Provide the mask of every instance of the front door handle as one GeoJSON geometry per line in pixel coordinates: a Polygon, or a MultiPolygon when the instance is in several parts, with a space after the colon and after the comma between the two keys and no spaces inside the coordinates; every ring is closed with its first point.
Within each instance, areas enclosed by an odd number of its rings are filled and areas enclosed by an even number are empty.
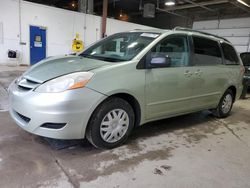
{"type": "Polygon", "coordinates": [[[187,77],[191,77],[193,73],[188,70],[186,71],[185,71],[184,75],[187,77]]]}

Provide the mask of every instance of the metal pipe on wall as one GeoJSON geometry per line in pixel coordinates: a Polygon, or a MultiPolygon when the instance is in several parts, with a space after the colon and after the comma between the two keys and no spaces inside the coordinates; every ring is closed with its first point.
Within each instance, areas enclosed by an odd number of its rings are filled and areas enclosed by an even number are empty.
{"type": "Polygon", "coordinates": [[[183,15],[169,11],[168,11],[164,9],[157,8],[155,9],[161,12],[165,12],[172,15],[180,17],[187,19],[187,17],[183,15]]]}
{"type": "Polygon", "coordinates": [[[199,7],[200,5],[205,6],[214,5],[227,3],[230,1],[228,0],[212,0],[210,1],[200,2],[199,1],[199,6],[194,4],[181,5],[173,7],[163,9],[169,11],[175,10],[179,10],[192,8],[199,7]]]}
{"type": "Polygon", "coordinates": [[[19,11],[18,9],[19,13],[18,11],[19,17],[19,44],[22,44],[22,31],[21,24],[22,26],[21,22],[22,24],[21,15],[21,1],[23,0],[19,0],[18,3],[18,7],[19,11]]]}
{"type": "Polygon", "coordinates": [[[211,12],[215,12],[216,11],[212,9],[207,7],[206,6],[199,3],[194,2],[191,0],[183,0],[186,2],[194,5],[202,8],[211,12]]]}
{"type": "Polygon", "coordinates": [[[248,13],[249,15],[250,13],[250,8],[246,6],[242,6],[242,4],[238,3],[240,2],[230,0],[229,2],[235,6],[248,13]]]}
{"type": "Polygon", "coordinates": [[[23,45],[26,45],[26,43],[22,41],[22,19],[21,14],[22,14],[21,10],[22,0],[19,0],[18,3],[18,13],[19,19],[18,17],[19,21],[18,19],[19,23],[19,39],[20,51],[18,56],[19,60],[17,64],[18,65],[20,65],[22,61],[22,57],[23,57],[21,53],[23,52],[23,45]]]}
{"type": "Polygon", "coordinates": [[[84,13],[93,14],[94,8],[94,1],[92,0],[78,0],[78,11],[84,13]]]}
{"type": "Polygon", "coordinates": [[[102,27],[101,36],[103,39],[106,35],[106,26],[107,18],[108,4],[108,0],[103,0],[103,6],[102,21],[102,27]]]}

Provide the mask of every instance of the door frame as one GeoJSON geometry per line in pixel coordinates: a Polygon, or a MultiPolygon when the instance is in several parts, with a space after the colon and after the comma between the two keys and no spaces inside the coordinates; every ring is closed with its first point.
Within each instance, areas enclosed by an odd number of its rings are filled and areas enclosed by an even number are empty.
{"type": "Polygon", "coordinates": [[[48,46],[48,37],[47,33],[48,27],[46,26],[37,25],[29,24],[28,27],[28,31],[29,35],[28,37],[29,43],[29,47],[28,45],[29,49],[29,54],[28,52],[29,56],[29,64],[31,67],[31,50],[30,45],[31,47],[30,34],[31,36],[30,27],[34,26],[32,27],[38,27],[43,28],[45,29],[46,39],[45,54],[46,52],[45,57],[47,57],[48,51],[47,44],[48,46]]]}

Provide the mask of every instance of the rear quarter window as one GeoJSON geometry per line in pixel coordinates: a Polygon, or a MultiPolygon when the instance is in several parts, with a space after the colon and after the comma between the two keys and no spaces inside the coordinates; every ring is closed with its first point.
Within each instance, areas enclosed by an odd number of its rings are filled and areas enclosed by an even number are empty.
{"type": "Polygon", "coordinates": [[[225,64],[228,65],[239,65],[240,63],[238,56],[234,48],[230,45],[226,43],[222,43],[221,45],[222,49],[225,59],[225,64]]]}

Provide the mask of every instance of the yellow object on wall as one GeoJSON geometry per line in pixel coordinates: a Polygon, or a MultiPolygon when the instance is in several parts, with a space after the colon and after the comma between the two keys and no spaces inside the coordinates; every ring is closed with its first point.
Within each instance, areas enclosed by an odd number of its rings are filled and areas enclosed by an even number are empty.
{"type": "Polygon", "coordinates": [[[80,40],[80,38],[79,33],[76,33],[76,36],[73,41],[72,46],[72,51],[75,52],[79,52],[83,50],[84,49],[84,45],[82,40],[80,40]]]}

